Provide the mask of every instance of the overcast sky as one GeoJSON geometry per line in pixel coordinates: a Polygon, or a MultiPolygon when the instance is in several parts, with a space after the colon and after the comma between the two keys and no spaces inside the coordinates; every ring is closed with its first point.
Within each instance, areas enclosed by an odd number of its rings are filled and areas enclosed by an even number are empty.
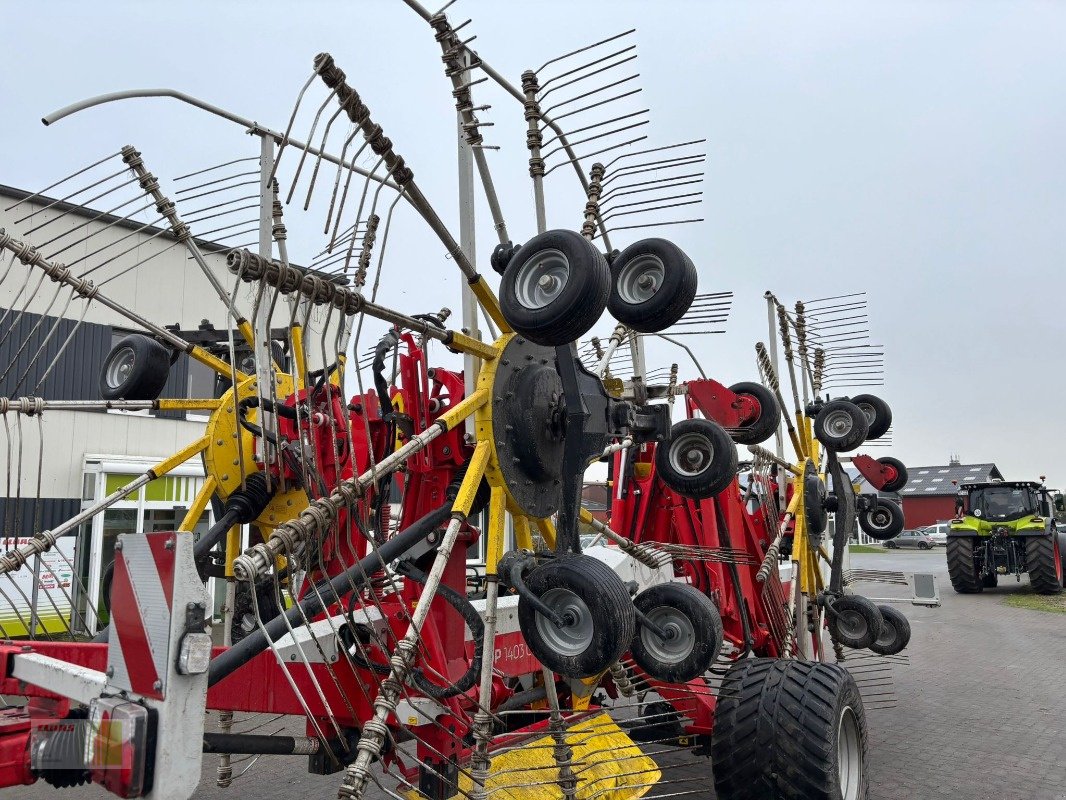
{"type": "MultiPolygon", "coordinates": [[[[662,230],[681,245],[698,265],[701,291],[732,290],[736,297],[726,334],[694,340],[707,373],[726,383],[754,379],[753,344],[766,336],[765,289],[791,300],[858,291],[869,292],[871,342],[885,345],[887,370],[883,395],[895,409],[894,454],[912,466],[942,463],[955,451],[967,462],[995,461],[1010,480],[1046,476],[1065,486],[1062,362],[1066,191],[1065,4],[1045,2],[578,2],[513,3],[461,0],[447,12],[456,23],[472,16],[478,53],[517,84],[523,70],[607,35],[637,27],[642,108],[652,109],[648,145],[706,136],[708,156],[701,223],[662,230]]],[[[456,202],[452,99],[431,30],[399,0],[332,2],[35,3],[6,0],[0,38],[1,70],[0,182],[33,191],[129,142],[137,145],[152,170],[164,178],[257,152],[242,130],[170,100],[131,101],[93,109],[45,129],[39,117],[78,98],[124,88],[169,86],[282,130],[317,52],[332,52],[448,223],[455,228],[456,202]]],[[[457,271],[409,212],[398,224],[383,283],[385,299],[411,312],[459,305],[457,271]]],[[[476,101],[491,103],[486,141],[503,149],[489,154],[513,237],[521,241],[535,232],[521,108],[494,88],[477,87],[476,101]]],[[[560,169],[549,181],[549,225],[579,227],[583,202],[572,175],[560,169]]],[[[323,206],[317,202],[304,222],[289,208],[294,260],[306,260],[319,249],[323,206]]],[[[482,202],[478,229],[479,259],[486,271],[493,237],[482,202]]],[[[683,377],[693,375],[677,351],[654,351],[655,359],[681,361],[683,377]]],[[[638,237],[618,235],[621,246],[638,237]]]]}

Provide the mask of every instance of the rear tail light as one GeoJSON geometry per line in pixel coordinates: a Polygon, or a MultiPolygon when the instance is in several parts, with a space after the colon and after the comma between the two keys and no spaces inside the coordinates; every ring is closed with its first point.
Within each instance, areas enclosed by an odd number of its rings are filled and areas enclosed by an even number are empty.
{"type": "Polygon", "coordinates": [[[156,712],[136,703],[120,698],[106,697],[93,700],[89,707],[89,727],[86,737],[86,763],[91,772],[92,780],[120,797],[127,798],[143,797],[151,788],[156,731],[155,718],[156,712]]]}

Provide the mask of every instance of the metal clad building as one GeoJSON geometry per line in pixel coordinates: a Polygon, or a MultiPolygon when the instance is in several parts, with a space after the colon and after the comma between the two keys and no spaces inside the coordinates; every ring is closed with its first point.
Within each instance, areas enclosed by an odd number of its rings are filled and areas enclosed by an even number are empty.
{"type": "MultiPolygon", "coordinates": [[[[205,416],[179,413],[50,410],[43,425],[35,417],[16,413],[4,414],[6,444],[0,444],[0,480],[6,480],[0,503],[3,537],[26,536],[70,518],[81,508],[120,488],[137,474],[202,436],[205,416]]],[[[195,330],[204,319],[224,331],[228,322],[226,309],[195,262],[168,231],[0,185],[0,228],[37,246],[51,261],[69,263],[100,250],[101,268],[77,267],[72,273],[94,281],[102,292],[155,324],[195,330]],[[89,239],[71,247],[63,243],[91,235],[89,239]],[[48,245],[50,238],[70,236],[48,245]],[[122,255],[107,262],[111,252],[122,255]]],[[[100,400],[100,368],[115,342],[136,329],[132,323],[100,303],[76,298],[38,271],[6,256],[0,259],[0,331],[0,375],[0,397],[41,397],[45,399],[100,400]]],[[[89,588],[89,597],[75,599],[83,607],[98,608],[101,569],[111,560],[115,538],[119,533],[176,529],[203,479],[202,465],[197,457],[169,475],[131,494],[63,542],[70,552],[76,549],[75,568],[89,588]]],[[[211,397],[214,373],[182,355],[172,367],[162,397],[211,397]]],[[[208,242],[199,242],[208,264],[224,286],[232,285],[223,248],[208,242]]],[[[212,518],[208,510],[196,530],[206,530],[212,518]]],[[[87,612],[89,629],[102,622],[87,612]]]]}

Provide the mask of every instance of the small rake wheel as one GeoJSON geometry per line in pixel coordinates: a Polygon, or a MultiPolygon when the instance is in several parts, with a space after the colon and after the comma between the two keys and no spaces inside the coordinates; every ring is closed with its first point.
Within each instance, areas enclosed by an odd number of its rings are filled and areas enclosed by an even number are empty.
{"type": "Polygon", "coordinates": [[[568,344],[586,333],[598,320],[606,307],[610,286],[610,271],[602,254],[580,234],[563,228],[538,234],[518,250],[509,261],[500,284],[500,305],[505,318],[515,331],[536,344],[554,346],[568,344]]]}
{"type": "Polygon", "coordinates": [[[869,649],[878,654],[887,656],[897,654],[903,651],[909,643],[911,636],[911,630],[909,622],[906,616],[892,606],[882,604],[877,606],[883,620],[883,625],[880,633],[869,649]]]}
{"type": "Polygon", "coordinates": [[[679,321],[693,303],[697,288],[697,273],[693,262],[678,246],[667,240],[659,238],[648,238],[631,244],[615,257],[610,266],[612,281],[608,309],[616,320],[638,332],[655,333],[664,330],[679,321]]]}
{"type": "Polygon", "coordinates": [[[882,629],[883,619],[876,605],[866,598],[859,595],[847,595],[834,599],[828,608],[827,625],[833,638],[843,645],[852,649],[865,649],[874,644],[882,629]]]}
{"type": "Polygon", "coordinates": [[[520,594],[518,613],[521,630],[531,651],[544,666],[566,677],[585,678],[601,674],[624,654],[634,635],[636,623],[632,602],[622,580],[603,563],[589,556],[578,555],[564,557],[540,565],[530,572],[526,584],[527,590],[560,619],[561,625],[536,608],[525,593],[520,594]]]}
{"type": "Polygon", "coordinates": [[[723,637],[723,624],[717,608],[709,597],[691,585],[678,583],[668,583],[651,587],[637,595],[633,603],[639,613],[637,634],[631,648],[633,659],[641,669],[654,679],[669,683],[685,683],[705,673],[714,662],[722,645],[723,637]]]}
{"type": "Polygon", "coordinates": [[[707,419],[695,418],[679,422],[672,426],[669,440],[657,446],[655,463],[657,474],[669,488],[688,498],[697,499],[707,499],[721,493],[731,484],[736,474],[738,463],[736,447],[729,435],[721,426],[707,419]]]}
{"type": "Polygon", "coordinates": [[[835,400],[825,404],[818,413],[814,421],[814,435],[829,450],[836,452],[850,452],[860,446],[867,438],[869,431],[869,423],[863,411],[851,401],[835,400]]]}

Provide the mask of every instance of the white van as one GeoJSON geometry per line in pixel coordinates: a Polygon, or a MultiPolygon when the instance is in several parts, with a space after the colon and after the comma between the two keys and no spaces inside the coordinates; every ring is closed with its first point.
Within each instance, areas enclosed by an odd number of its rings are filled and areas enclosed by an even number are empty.
{"type": "Polygon", "coordinates": [[[950,522],[946,521],[942,521],[918,530],[931,538],[936,545],[946,547],[947,541],[947,537],[950,527],[950,522]]]}

